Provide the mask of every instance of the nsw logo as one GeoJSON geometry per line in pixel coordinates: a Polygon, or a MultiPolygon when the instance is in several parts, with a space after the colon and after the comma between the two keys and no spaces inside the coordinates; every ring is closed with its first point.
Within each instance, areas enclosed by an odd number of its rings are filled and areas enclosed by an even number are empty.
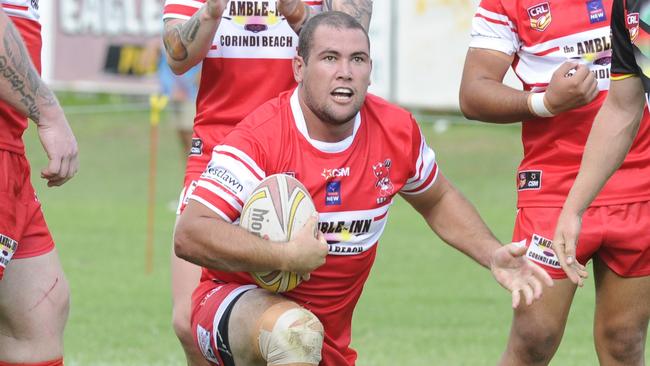
{"type": "Polygon", "coordinates": [[[606,20],[606,15],[605,10],[602,3],[602,0],[591,0],[586,3],[589,17],[590,23],[594,23],[601,22],[606,20]]]}
{"type": "Polygon", "coordinates": [[[552,20],[549,2],[545,2],[536,5],[527,9],[528,14],[530,19],[531,28],[540,32],[545,30],[550,24],[552,20]]]}
{"type": "Polygon", "coordinates": [[[517,182],[517,186],[519,191],[526,190],[537,190],[541,189],[542,183],[541,176],[542,178],[542,171],[536,170],[529,171],[522,171],[518,172],[517,182]]]}
{"type": "Polygon", "coordinates": [[[325,204],[329,206],[334,205],[341,205],[341,181],[327,181],[326,191],[325,204]]]}

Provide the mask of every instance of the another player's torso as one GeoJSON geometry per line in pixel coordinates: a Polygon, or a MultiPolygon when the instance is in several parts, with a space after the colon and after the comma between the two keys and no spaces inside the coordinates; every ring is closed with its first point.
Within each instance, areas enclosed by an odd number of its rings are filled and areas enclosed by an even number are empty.
{"type": "MultiPolygon", "coordinates": [[[[352,314],[375,257],[377,244],[387,222],[388,210],[394,196],[402,188],[409,177],[409,157],[411,141],[408,133],[390,135],[385,129],[386,123],[379,123],[372,109],[364,108],[361,113],[361,121],[352,142],[348,145],[341,143],[328,147],[342,149],[337,152],[325,152],[311,144],[298,129],[294,120],[285,114],[281,126],[276,126],[281,143],[272,144],[277,147],[268,154],[273,158],[265,168],[266,174],[285,173],[293,175],[302,182],[311,194],[319,215],[319,228],[329,243],[329,253],[326,264],[311,273],[311,279],[285,295],[312,310],[326,326],[326,343],[324,351],[324,364],[333,366],[353,364],[357,354],[349,348],[352,314]]],[[[252,282],[248,274],[226,274],[212,272],[218,278],[233,281],[252,282]]],[[[384,121],[391,121],[391,115],[383,115],[384,121]]]]}
{"type": "MultiPolygon", "coordinates": [[[[545,90],[554,71],[566,61],[575,61],[588,66],[597,79],[601,93],[592,103],[551,118],[542,118],[525,121],[522,126],[522,136],[524,156],[516,176],[519,207],[561,207],[579,169],[583,149],[594,118],[606,95],[609,85],[611,53],[610,27],[612,0],[593,0],[583,1],[561,0],[534,0],[498,1],[503,7],[502,11],[510,22],[511,29],[517,34],[519,46],[512,67],[524,85],[524,89],[539,92],[545,90]]],[[[593,204],[597,205],[644,201],[650,199],[650,179],[639,179],[639,177],[650,177],[650,131],[646,114],[634,145],[621,169],[610,180],[593,204]]]]}
{"type": "MultiPolygon", "coordinates": [[[[10,18],[18,30],[27,48],[31,58],[36,67],[40,72],[40,59],[41,45],[40,26],[38,12],[38,0],[0,0],[3,9],[10,18]]],[[[0,120],[2,120],[2,128],[0,128],[0,150],[6,150],[21,154],[24,153],[24,145],[22,141],[22,136],[24,131],[27,127],[27,119],[22,115],[9,106],[4,103],[0,102],[0,120]]],[[[12,62],[10,59],[5,64],[5,68],[3,72],[9,72],[12,62]]],[[[18,57],[16,62],[29,62],[18,57]]]]}
{"type": "MultiPolygon", "coordinates": [[[[209,160],[212,149],[232,128],[257,107],[280,93],[296,85],[291,68],[291,62],[298,46],[298,37],[284,17],[276,11],[276,1],[230,0],[227,5],[210,49],[203,62],[200,86],[197,101],[197,114],[194,127],[195,138],[191,152],[188,170],[201,172],[209,160]]],[[[197,8],[192,6],[204,2],[181,0],[188,5],[179,9],[178,1],[168,1],[165,11],[165,17],[175,17],[193,14],[197,8]]],[[[322,0],[306,2],[315,10],[320,11],[322,0]]]]}

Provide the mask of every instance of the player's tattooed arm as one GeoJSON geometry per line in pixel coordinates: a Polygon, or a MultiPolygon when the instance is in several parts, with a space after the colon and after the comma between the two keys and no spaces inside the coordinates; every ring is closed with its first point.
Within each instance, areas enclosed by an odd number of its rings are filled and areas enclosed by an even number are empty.
{"type": "Polygon", "coordinates": [[[3,100],[7,102],[31,119],[37,123],[41,120],[42,109],[50,107],[58,107],[58,103],[54,95],[42,81],[32,63],[21,38],[16,29],[3,12],[0,22],[2,35],[2,49],[0,53],[0,75],[2,88],[0,94],[3,100]]]}
{"type": "Polygon", "coordinates": [[[372,13],[372,0],[323,0],[323,10],[326,11],[333,10],[345,12],[353,17],[368,31],[372,13]]]}
{"type": "Polygon", "coordinates": [[[40,140],[49,160],[48,165],[41,170],[41,178],[45,179],[49,187],[62,185],[76,174],[78,167],[78,149],[76,140],[61,107],[51,90],[45,85],[31,61],[29,54],[18,32],[7,15],[0,8],[0,99],[34,121],[37,125],[37,130],[40,140]]]}
{"type": "Polygon", "coordinates": [[[167,19],[164,26],[163,39],[169,64],[173,71],[179,74],[185,72],[198,63],[204,58],[210,48],[215,34],[226,6],[228,0],[208,0],[194,15],[187,20],[173,19],[167,19]]]}

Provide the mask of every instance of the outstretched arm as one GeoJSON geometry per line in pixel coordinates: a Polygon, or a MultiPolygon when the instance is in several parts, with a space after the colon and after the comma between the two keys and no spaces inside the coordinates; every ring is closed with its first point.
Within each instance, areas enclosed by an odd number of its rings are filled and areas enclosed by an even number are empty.
{"type": "Polygon", "coordinates": [[[586,274],[585,268],[575,260],[575,251],[578,236],[580,231],[582,214],[595,198],[609,178],[622,163],[636,135],[643,112],[645,101],[642,83],[639,77],[629,77],[622,80],[612,80],[609,93],[595,119],[586,144],[579,172],[566,200],[558,221],[553,242],[553,247],[564,270],[573,282],[581,285],[586,274]]]}
{"type": "Polygon", "coordinates": [[[75,174],[78,168],[77,151],[77,144],[62,109],[52,91],[45,85],[31,61],[29,55],[21,37],[8,16],[0,8],[0,37],[2,41],[0,48],[0,99],[13,107],[36,123],[41,142],[49,160],[48,166],[41,170],[41,177],[48,181],[48,186],[58,186],[63,184],[75,174]]]}
{"type": "Polygon", "coordinates": [[[512,292],[512,307],[518,307],[520,300],[520,292],[523,292],[527,304],[531,303],[542,295],[542,283],[551,286],[553,282],[547,273],[524,257],[525,249],[514,243],[504,246],[497,240],[485,224],[474,207],[443,175],[439,173],[436,182],[423,193],[416,195],[402,195],[423,217],[434,232],[447,243],[467,255],[486,268],[490,268],[495,278],[503,287],[512,292]]]}
{"type": "Polygon", "coordinates": [[[187,20],[175,19],[169,19],[165,21],[163,37],[168,63],[172,70],[177,74],[182,74],[203,60],[210,48],[215,34],[226,6],[228,0],[207,0],[203,6],[196,11],[194,15],[187,20]]]}
{"type": "MultiPolygon", "coordinates": [[[[470,48],[467,52],[460,90],[460,105],[462,113],[468,118],[487,122],[500,123],[512,123],[539,117],[533,107],[533,93],[512,88],[502,83],[503,79],[515,56],[498,51],[478,48],[470,48]]],[[[597,81],[586,65],[570,62],[566,62],[555,70],[545,93],[536,96],[544,98],[540,101],[550,113],[557,114],[587,104],[598,95],[597,81]],[[566,76],[574,68],[573,76],[566,76]]]]}

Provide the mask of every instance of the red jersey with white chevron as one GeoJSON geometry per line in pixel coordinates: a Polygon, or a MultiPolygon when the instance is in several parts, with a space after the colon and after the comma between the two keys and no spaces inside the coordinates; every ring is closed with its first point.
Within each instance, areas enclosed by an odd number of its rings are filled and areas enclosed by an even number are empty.
{"type": "MultiPolygon", "coordinates": [[[[324,324],[326,334],[321,365],[335,366],[354,365],[357,353],[350,348],[352,314],[375,257],[377,242],[385,227],[389,207],[395,194],[417,194],[427,189],[434,183],[437,173],[435,154],[427,145],[416,122],[408,112],[394,106],[375,96],[369,95],[356,119],[353,135],[338,143],[325,143],[309,138],[296,91],[287,91],[259,108],[234,129],[214,151],[210,162],[191,198],[207,206],[228,222],[237,222],[244,202],[262,179],[271,174],[282,173],[292,174],[303,183],[312,196],[319,215],[319,228],[329,242],[329,254],[325,264],[311,273],[311,279],[284,295],[311,310],[324,324]]],[[[247,273],[228,273],[204,269],[204,278],[217,278],[225,282],[254,283],[247,273]]]]}
{"type": "MultiPolygon", "coordinates": [[[[42,43],[41,41],[39,17],[38,10],[38,0],[0,0],[3,10],[10,18],[19,32],[22,38],[36,69],[40,72],[41,62],[40,55],[42,43]]],[[[2,121],[2,128],[0,128],[0,150],[5,150],[20,154],[24,154],[24,145],[22,139],[23,134],[27,126],[27,118],[12,107],[3,102],[0,102],[0,121],[2,121]]]]}
{"type": "MultiPolygon", "coordinates": [[[[203,62],[200,86],[197,98],[197,113],[194,124],[194,139],[186,171],[198,173],[202,172],[210,158],[212,148],[238,123],[255,108],[278,94],[295,86],[291,63],[298,45],[298,37],[289,25],[284,16],[276,12],[276,1],[230,0],[225,9],[210,50],[203,62]]],[[[165,0],[163,19],[188,19],[204,4],[206,0],[165,0]]],[[[321,11],[322,1],[304,1],[315,11],[321,11]]]]}
{"type": "MultiPolygon", "coordinates": [[[[482,0],[473,21],[471,47],[495,50],[515,56],[512,68],[524,85],[524,89],[536,92],[545,90],[554,71],[564,62],[574,60],[588,65],[597,78],[600,95],[589,104],[551,118],[540,118],[524,121],[522,125],[522,137],[524,154],[516,179],[518,191],[518,207],[561,207],[579,169],[583,150],[594,118],[604,99],[609,86],[611,51],[610,27],[612,0],[590,0],[584,1],[562,0],[482,0]]],[[[621,167],[610,179],[591,206],[618,204],[650,200],[650,149],[650,128],[646,111],[638,134],[631,150],[621,167]]]]}

